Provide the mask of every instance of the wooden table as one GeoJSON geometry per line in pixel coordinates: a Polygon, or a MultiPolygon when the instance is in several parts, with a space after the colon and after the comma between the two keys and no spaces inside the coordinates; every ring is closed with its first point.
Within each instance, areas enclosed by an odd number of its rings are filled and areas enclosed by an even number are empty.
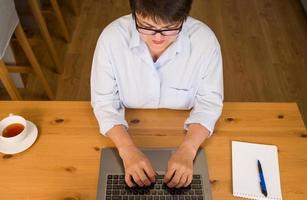
{"type": "MultiPolygon", "coordinates": [[[[95,199],[98,176],[100,149],[106,147],[114,146],[112,142],[98,133],[98,126],[89,102],[14,102],[0,102],[0,119],[11,113],[18,114],[35,123],[39,130],[39,136],[35,144],[29,149],[19,154],[13,155],[6,155],[0,154],[0,200],[22,199],[57,200],[73,200],[95,199]]],[[[223,200],[234,199],[232,195],[231,155],[231,141],[235,140],[278,145],[279,151],[279,161],[283,198],[292,200],[307,199],[307,134],[296,103],[225,103],[223,114],[217,124],[214,136],[202,144],[206,150],[208,159],[210,179],[212,185],[213,199],[223,200]]],[[[147,147],[163,147],[178,146],[184,137],[183,123],[189,113],[188,111],[162,110],[127,110],[126,118],[130,126],[129,131],[138,146],[147,147]]]]}

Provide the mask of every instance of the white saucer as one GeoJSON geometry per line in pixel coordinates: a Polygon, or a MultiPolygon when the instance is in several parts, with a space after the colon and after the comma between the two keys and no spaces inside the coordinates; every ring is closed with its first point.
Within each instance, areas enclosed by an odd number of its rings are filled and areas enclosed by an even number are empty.
{"type": "Polygon", "coordinates": [[[14,154],[19,153],[29,148],[35,141],[38,135],[38,130],[35,124],[29,121],[27,121],[27,125],[28,133],[27,137],[23,140],[19,142],[13,143],[11,143],[0,141],[0,152],[6,154],[14,154]]]}

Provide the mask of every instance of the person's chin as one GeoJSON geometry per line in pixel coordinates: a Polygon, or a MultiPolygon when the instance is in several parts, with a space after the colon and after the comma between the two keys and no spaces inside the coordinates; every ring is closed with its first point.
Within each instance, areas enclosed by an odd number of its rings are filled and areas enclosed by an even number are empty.
{"type": "Polygon", "coordinates": [[[152,42],[152,47],[156,49],[164,49],[166,44],[164,43],[159,44],[153,43],[152,42]]]}

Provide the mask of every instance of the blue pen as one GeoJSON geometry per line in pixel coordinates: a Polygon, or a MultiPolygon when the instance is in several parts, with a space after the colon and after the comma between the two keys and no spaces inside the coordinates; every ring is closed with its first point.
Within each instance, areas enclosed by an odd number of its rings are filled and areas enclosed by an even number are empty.
{"type": "Polygon", "coordinates": [[[258,161],[258,170],[260,179],[260,183],[261,191],[264,195],[266,198],[268,194],[265,181],[263,172],[261,164],[259,160],[258,161]]]}

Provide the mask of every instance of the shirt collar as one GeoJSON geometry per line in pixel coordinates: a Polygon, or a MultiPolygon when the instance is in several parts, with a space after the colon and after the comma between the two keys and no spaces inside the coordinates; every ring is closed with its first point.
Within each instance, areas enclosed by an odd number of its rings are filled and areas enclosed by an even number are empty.
{"type": "Polygon", "coordinates": [[[140,39],[141,41],[139,34],[139,32],[137,31],[134,19],[132,17],[131,30],[131,37],[130,41],[129,46],[131,49],[136,47],[140,46],[140,39]]]}
{"type": "Polygon", "coordinates": [[[185,30],[186,29],[183,29],[178,36],[178,38],[176,40],[174,45],[176,46],[176,52],[177,54],[182,53],[188,53],[190,50],[190,41],[185,30]]]}

